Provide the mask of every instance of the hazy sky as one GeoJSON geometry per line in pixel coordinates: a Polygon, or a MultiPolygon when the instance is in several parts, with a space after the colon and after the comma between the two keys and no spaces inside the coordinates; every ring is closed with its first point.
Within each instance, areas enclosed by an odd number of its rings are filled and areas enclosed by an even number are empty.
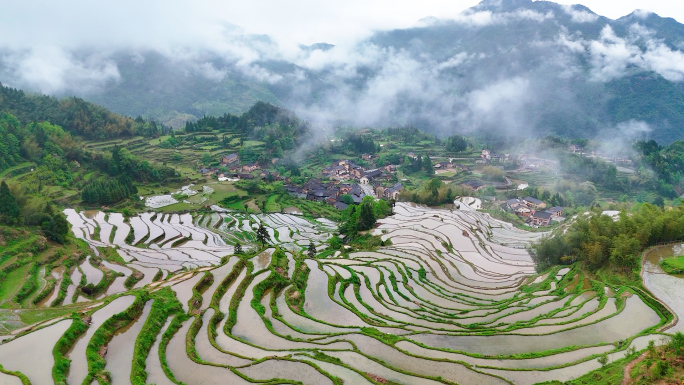
{"type": "MultiPolygon", "coordinates": [[[[69,0],[55,1],[33,0],[4,0],[0,11],[0,46],[19,48],[42,46],[60,46],[66,48],[92,46],[116,48],[123,45],[158,46],[162,44],[175,45],[219,38],[229,23],[242,27],[244,32],[271,35],[282,43],[298,43],[309,44],[322,41],[337,44],[345,44],[366,36],[374,30],[410,27],[423,17],[453,18],[464,9],[477,4],[479,0],[351,0],[334,2],[315,0],[202,0],[190,2],[178,0],[119,0],[115,1],[69,0]]],[[[614,19],[628,14],[637,9],[643,9],[684,21],[684,1],[666,0],[587,0],[581,3],[597,13],[614,19]]],[[[572,5],[575,1],[559,0],[559,2],[572,5]]]]}

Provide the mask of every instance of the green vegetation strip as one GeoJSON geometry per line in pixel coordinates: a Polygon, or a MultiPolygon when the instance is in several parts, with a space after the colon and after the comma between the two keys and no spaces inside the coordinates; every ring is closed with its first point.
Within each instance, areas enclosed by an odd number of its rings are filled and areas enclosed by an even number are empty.
{"type": "Polygon", "coordinates": [[[109,385],[111,380],[110,375],[105,369],[106,362],[104,358],[104,350],[114,336],[115,332],[124,327],[135,320],[142,312],[144,305],[150,297],[148,293],[144,292],[133,293],[136,298],[133,304],[127,309],[117,314],[106,320],[94,334],[88,344],[86,350],[86,356],[88,364],[88,375],[83,383],[90,384],[96,379],[100,385],[109,385]]]}
{"type": "Polygon", "coordinates": [[[71,361],[65,356],[73,346],[77,339],[88,329],[88,325],[74,312],[71,317],[73,320],[72,324],[58,341],[53,348],[54,366],[53,365],[52,376],[55,384],[66,384],[67,376],[71,361]]]}
{"type": "Polygon", "coordinates": [[[214,282],[214,275],[210,272],[206,272],[202,278],[199,281],[193,288],[193,295],[188,303],[190,310],[198,312],[201,306],[203,298],[202,297],[203,292],[207,290],[214,282]]]}
{"type": "Polygon", "coordinates": [[[22,373],[14,371],[9,371],[4,369],[2,365],[0,365],[0,373],[3,373],[9,375],[18,377],[21,381],[23,385],[32,385],[32,384],[28,378],[22,373]]]}
{"type": "Polygon", "coordinates": [[[131,374],[130,380],[133,385],[145,385],[147,379],[146,364],[146,360],[151,348],[168,317],[174,314],[182,313],[182,307],[180,303],[176,298],[172,290],[168,286],[151,294],[151,297],[154,301],[147,319],[135,342],[131,374]]]}

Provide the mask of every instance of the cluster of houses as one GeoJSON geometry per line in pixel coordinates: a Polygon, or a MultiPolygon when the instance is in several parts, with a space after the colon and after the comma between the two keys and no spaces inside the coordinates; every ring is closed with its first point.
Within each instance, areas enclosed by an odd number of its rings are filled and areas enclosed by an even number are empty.
{"type": "Polygon", "coordinates": [[[493,153],[489,150],[483,149],[478,160],[477,158],[475,161],[476,164],[501,163],[506,163],[509,159],[509,155],[505,154],[501,154],[493,153]]]}
{"type": "Polygon", "coordinates": [[[528,196],[522,199],[511,199],[507,200],[507,207],[515,213],[515,214],[526,222],[534,226],[547,226],[551,224],[551,222],[559,222],[564,220],[563,216],[563,207],[556,206],[546,209],[546,203],[533,197],[528,196]]]}
{"type": "Polygon", "coordinates": [[[572,144],[568,147],[569,152],[590,158],[600,158],[607,162],[616,164],[617,165],[632,165],[632,160],[626,157],[616,156],[607,156],[600,152],[596,151],[592,151],[588,152],[581,146],[572,144]]]}
{"type": "Polygon", "coordinates": [[[342,201],[342,196],[349,195],[354,204],[360,203],[364,197],[368,195],[392,199],[397,199],[400,192],[404,189],[403,185],[399,183],[387,188],[376,182],[376,186],[346,183],[343,183],[338,180],[333,180],[325,183],[318,179],[311,179],[302,186],[298,186],[293,184],[286,184],[285,187],[288,193],[295,197],[315,201],[324,202],[334,206],[338,209],[343,210],[348,207],[348,203],[342,201]]]}
{"type": "Polygon", "coordinates": [[[335,180],[339,181],[346,180],[356,180],[361,184],[367,185],[376,183],[378,181],[387,181],[391,179],[392,175],[397,169],[397,165],[390,165],[379,168],[371,169],[367,169],[354,163],[350,160],[340,160],[335,162],[330,166],[322,170],[322,175],[331,180],[335,180]]]}
{"type": "MultiPolygon", "coordinates": [[[[261,169],[258,163],[254,162],[255,163],[240,164],[240,159],[237,153],[232,153],[221,158],[219,166],[229,169],[227,172],[222,172],[218,167],[208,168],[204,167],[199,170],[200,174],[206,177],[217,176],[219,180],[232,178],[243,179],[255,179],[256,177],[253,172],[261,169]]],[[[284,180],[276,171],[264,170],[259,173],[258,177],[264,179],[270,176],[277,180],[284,180]]]]}

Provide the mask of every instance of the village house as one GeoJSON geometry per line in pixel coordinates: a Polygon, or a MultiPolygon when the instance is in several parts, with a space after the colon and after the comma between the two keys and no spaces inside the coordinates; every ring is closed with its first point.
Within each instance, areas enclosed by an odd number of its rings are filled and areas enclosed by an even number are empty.
{"type": "Polygon", "coordinates": [[[481,153],[480,157],[482,160],[489,161],[491,157],[491,154],[489,150],[485,149],[483,149],[481,153]]]}
{"type": "Polygon", "coordinates": [[[310,179],[304,184],[303,189],[304,192],[307,193],[311,192],[322,187],[321,179],[317,178],[313,178],[315,179],[310,179]]]}
{"type": "Polygon", "coordinates": [[[416,158],[417,160],[417,156],[412,152],[410,152],[406,155],[410,158],[415,160],[416,158]]]}
{"type": "Polygon", "coordinates": [[[239,162],[239,158],[238,154],[234,153],[227,155],[222,158],[220,164],[222,166],[226,166],[235,163],[239,162]]]}
{"type": "Polygon", "coordinates": [[[305,199],[307,195],[303,188],[295,185],[287,185],[289,186],[285,186],[287,192],[292,196],[296,198],[298,198],[305,199]]]}
{"type": "Polygon", "coordinates": [[[504,154],[491,154],[490,156],[490,160],[493,164],[494,162],[501,163],[505,163],[507,160],[507,156],[504,154]]]}
{"type": "Polygon", "coordinates": [[[507,200],[507,207],[514,212],[517,216],[522,217],[529,218],[533,211],[529,208],[525,202],[519,199],[513,199],[507,200]]]}
{"type": "Polygon", "coordinates": [[[247,172],[251,172],[259,168],[257,163],[250,163],[243,166],[243,171],[247,172]]]}
{"type": "Polygon", "coordinates": [[[340,195],[344,195],[349,193],[349,192],[353,187],[353,185],[347,183],[343,183],[338,186],[340,195]]]}
{"type": "Polygon", "coordinates": [[[439,162],[435,163],[434,168],[437,169],[445,170],[448,169],[452,169],[455,167],[452,163],[447,161],[442,161],[444,162],[439,162]]]}
{"type": "Polygon", "coordinates": [[[218,172],[218,169],[216,168],[201,168],[199,171],[201,175],[206,177],[211,176],[218,172]]]}
{"type": "Polygon", "coordinates": [[[564,211],[563,207],[555,206],[545,211],[552,213],[551,214],[554,216],[559,217],[563,216],[564,211]]]}
{"type": "Polygon", "coordinates": [[[328,189],[325,187],[321,186],[312,191],[307,192],[306,200],[319,201],[326,201],[332,197],[335,202],[338,190],[334,189],[328,189]]]}
{"type": "Polygon", "coordinates": [[[355,165],[351,167],[350,166],[349,173],[353,178],[357,178],[357,179],[362,177],[365,175],[365,171],[362,167],[355,165]]]}
{"type": "Polygon", "coordinates": [[[628,158],[616,156],[611,158],[606,158],[606,160],[615,164],[621,164],[628,165],[632,163],[632,160],[628,158]]]}
{"type": "Polygon", "coordinates": [[[528,218],[535,212],[526,206],[522,206],[516,207],[514,210],[515,214],[519,217],[528,218]]]}
{"type": "Polygon", "coordinates": [[[535,210],[540,210],[546,208],[546,203],[533,197],[528,196],[524,198],[524,202],[531,208],[535,210]]]}
{"type": "Polygon", "coordinates": [[[363,160],[368,161],[372,159],[373,157],[373,155],[371,154],[363,154],[362,157],[363,160]]]}
{"type": "Polygon", "coordinates": [[[539,211],[533,213],[530,218],[532,224],[536,226],[547,226],[550,224],[553,214],[549,212],[543,211],[539,211]]]}
{"type": "Polygon", "coordinates": [[[397,200],[400,193],[404,190],[404,186],[400,183],[398,183],[393,186],[384,190],[383,194],[384,198],[397,200]]]}
{"type": "Polygon", "coordinates": [[[569,151],[573,153],[580,153],[580,154],[584,152],[584,150],[581,146],[572,144],[574,145],[572,145],[569,146],[569,151]]]}
{"type": "Polygon", "coordinates": [[[370,170],[366,170],[363,175],[369,179],[369,181],[377,178],[381,176],[382,175],[382,171],[379,169],[374,169],[370,170]]]}
{"type": "Polygon", "coordinates": [[[343,202],[337,201],[339,202],[334,203],[334,207],[339,210],[343,210],[347,208],[349,205],[343,202]]]}
{"type": "Polygon", "coordinates": [[[355,204],[359,204],[366,195],[365,191],[357,184],[358,185],[354,185],[352,189],[350,190],[348,194],[352,196],[353,199],[355,204]]]}

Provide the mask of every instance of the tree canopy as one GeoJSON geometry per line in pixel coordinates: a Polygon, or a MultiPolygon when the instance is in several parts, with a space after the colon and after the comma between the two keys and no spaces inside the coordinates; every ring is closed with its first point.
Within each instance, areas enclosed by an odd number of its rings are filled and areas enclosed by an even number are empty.
{"type": "Polygon", "coordinates": [[[610,216],[595,212],[579,217],[565,230],[543,239],[532,246],[533,256],[540,270],[555,264],[568,264],[577,261],[585,263],[590,267],[597,268],[609,263],[613,268],[630,270],[638,266],[640,253],[646,247],[662,242],[668,242],[684,239],[684,206],[679,206],[668,210],[646,203],[636,205],[630,212],[621,212],[616,221],[610,216]]]}

